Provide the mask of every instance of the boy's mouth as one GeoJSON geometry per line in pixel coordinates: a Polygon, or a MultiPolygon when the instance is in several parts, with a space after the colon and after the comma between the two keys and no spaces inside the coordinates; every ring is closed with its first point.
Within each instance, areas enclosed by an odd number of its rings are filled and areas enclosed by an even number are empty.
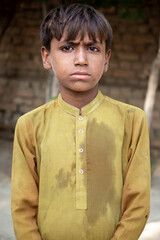
{"type": "Polygon", "coordinates": [[[76,72],[70,75],[70,76],[74,78],[81,79],[85,79],[90,77],[90,73],[89,75],[87,72],[76,72]]]}

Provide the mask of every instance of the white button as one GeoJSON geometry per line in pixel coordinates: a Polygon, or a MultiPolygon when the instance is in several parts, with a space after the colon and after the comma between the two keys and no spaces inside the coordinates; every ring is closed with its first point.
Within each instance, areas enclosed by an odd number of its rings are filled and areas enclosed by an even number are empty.
{"type": "Polygon", "coordinates": [[[79,133],[82,134],[83,132],[83,130],[79,130],[79,133]]]}
{"type": "Polygon", "coordinates": [[[80,169],[79,172],[81,174],[85,173],[84,172],[84,170],[80,169]]]}
{"type": "Polygon", "coordinates": [[[83,117],[81,116],[79,116],[79,120],[83,120],[83,117]]]}
{"type": "Polygon", "coordinates": [[[79,152],[83,152],[83,148],[81,148],[80,147],[79,152]]]}

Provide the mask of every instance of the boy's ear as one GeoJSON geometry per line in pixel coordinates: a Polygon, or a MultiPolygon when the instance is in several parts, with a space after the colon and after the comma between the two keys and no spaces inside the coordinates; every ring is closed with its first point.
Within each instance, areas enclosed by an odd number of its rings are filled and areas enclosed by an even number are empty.
{"type": "Polygon", "coordinates": [[[49,52],[46,48],[47,47],[42,46],[41,51],[42,60],[44,68],[48,70],[52,68],[50,57],[50,53],[49,52]]]}
{"type": "Polygon", "coordinates": [[[111,56],[111,49],[109,49],[106,54],[105,57],[105,63],[104,68],[104,72],[107,72],[109,64],[109,60],[111,56]]]}

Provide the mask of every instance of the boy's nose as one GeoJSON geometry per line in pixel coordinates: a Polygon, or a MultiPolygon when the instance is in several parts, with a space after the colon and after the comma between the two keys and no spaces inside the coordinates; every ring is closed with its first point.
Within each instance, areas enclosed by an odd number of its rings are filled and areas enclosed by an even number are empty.
{"type": "Polygon", "coordinates": [[[74,63],[76,65],[87,65],[88,64],[87,53],[85,49],[81,48],[80,48],[75,52],[75,56],[74,63]]]}

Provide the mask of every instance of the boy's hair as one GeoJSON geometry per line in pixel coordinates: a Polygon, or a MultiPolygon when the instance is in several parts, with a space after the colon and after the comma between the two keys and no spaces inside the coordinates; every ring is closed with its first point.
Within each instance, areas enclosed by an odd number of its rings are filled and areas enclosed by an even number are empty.
{"type": "Polygon", "coordinates": [[[76,3],[68,6],[61,6],[51,10],[42,22],[40,32],[41,39],[44,45],[49,52],[50,50],[50,43],[53,37],[59,40],[61,39],[65,32],[66,41],[75,40],[80,32],[81,37],[81,41],[83,39],[86,32],[91,40],[96,41],[98,36],[99,41],[105,40],[106,46],[106,52],[111,48],[112,36],[112,29],[109,23],[102,13],[96,10],[92,6],[76,3]]]}

